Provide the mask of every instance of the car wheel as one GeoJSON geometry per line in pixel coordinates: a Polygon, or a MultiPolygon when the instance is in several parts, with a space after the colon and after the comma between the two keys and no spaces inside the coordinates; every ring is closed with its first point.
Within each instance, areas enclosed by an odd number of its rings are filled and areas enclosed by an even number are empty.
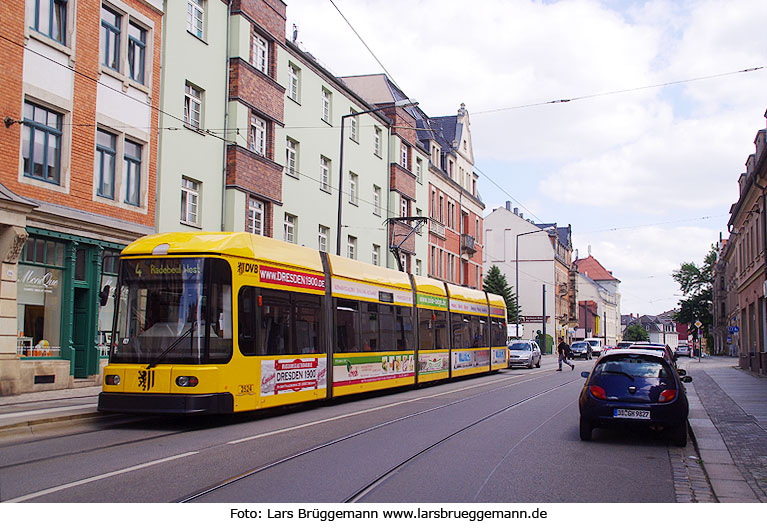
{"type": "Polygon", "coordinates": [[[529,364],[527,366],[528,369],[532,369],[533,367],[533,360],[531,356],[529,364]]]}
{"type": "Polygon", "coordinates": [[[681,424],[675,427],[671,431],[671,437],[672,443],[676,446],[681,447],[685,447],[687,444],[687,423],[686,421],[681,424]]]}
{"type": "Polygon", "coordinates": [[[592,432],[593,428],[592,424],[581,416],[580,421],[580,439],[583,441],[590,441],[592,438],[592,432]]]}

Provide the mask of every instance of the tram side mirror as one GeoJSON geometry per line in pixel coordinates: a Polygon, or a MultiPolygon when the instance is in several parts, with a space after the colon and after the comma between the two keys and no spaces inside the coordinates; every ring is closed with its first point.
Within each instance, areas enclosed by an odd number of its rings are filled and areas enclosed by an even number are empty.
{"type": "Polygon", "coordinates": [[[110,290],[110,285],[105,285],[101,292],[99,294],[99,298],[100,306],[105,306],[107,303],[109,298],[110,290]]]}

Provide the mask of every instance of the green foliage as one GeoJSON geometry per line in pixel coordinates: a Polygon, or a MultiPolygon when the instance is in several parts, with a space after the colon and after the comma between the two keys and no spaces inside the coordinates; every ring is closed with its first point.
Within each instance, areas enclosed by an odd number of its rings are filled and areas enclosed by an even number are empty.
{"type": "Polygon", "coordinates": [[[679,269],[671,275],[679,285],[686,298],[679,302],[679,308],[674,316],[675,321],[692,325],[699,320],[703,324],[705,333],[707,334],[713,321],[712,311],[713,295],[713,272],[717,256],[714,245],[705,257],[703,266],[699,268],[694,262],[683,263],[679,269]]]}
{"type": "Polygon", "coordinates": [[[513,293],[512,289],[508,284],[505,276],[495,264],[488,271],[484,278],[483,291],[493,293],[502,296],[505,301],[507,309],[507,321],[511,323],[516,322],[518,307],[516,294],[513,293]]]}
{"type": "Polygon", "coordinates": [[[640,325],[635,323],[636,324],[629,325],[624,332],[623,336],[623,340],[630,341],[649,341],[649,332],[640,325]]]}

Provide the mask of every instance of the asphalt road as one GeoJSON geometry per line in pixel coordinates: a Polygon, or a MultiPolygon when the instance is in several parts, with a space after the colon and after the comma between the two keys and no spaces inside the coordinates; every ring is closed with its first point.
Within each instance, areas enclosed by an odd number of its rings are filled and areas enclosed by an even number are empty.
{"type": "Polygon", "coordinates": [[[555,372],[555,358],[545,357],[542,369],[508,371],[418,389],[345,400],[329,405],[306,406],[284,412],[217,418],[153,418],[134,423],[116,424],[97,431],[67,428],[61,435],[0,446],[0,501],[65,502],[254,502],[262,503],[317,502],[674,502],[674,491],[668,441],[661,436],[595,430],[593,442],[581,442],[578,433],[577,396],[584,383],[579,371],[590,368],[592,362],[576,361],[576,371],[555,372]]]}

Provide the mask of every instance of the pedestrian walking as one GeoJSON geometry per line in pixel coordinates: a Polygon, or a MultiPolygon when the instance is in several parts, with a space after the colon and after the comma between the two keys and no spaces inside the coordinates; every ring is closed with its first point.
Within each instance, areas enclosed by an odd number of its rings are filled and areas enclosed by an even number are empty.
{"type": "Polygon", "coordinates": [[[567,356],[570,352],[570,346],[561,337],[557,348],[559,357],[559,366],[557,371],[562,371],[562,366],[563,362],[571,367],[571,370],[574,370],[574,365],[567,360],[567,356]]]}

